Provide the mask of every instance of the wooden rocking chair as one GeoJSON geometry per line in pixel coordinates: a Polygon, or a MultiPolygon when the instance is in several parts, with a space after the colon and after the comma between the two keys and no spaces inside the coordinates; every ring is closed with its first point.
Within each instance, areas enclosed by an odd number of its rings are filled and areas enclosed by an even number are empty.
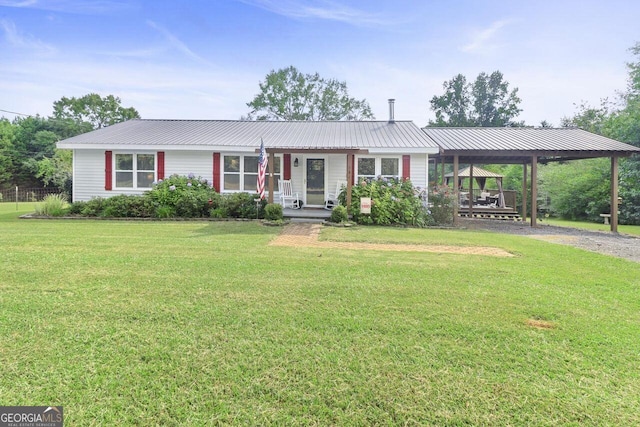
{"type": "Polygon", "coordinates": [[[280,204],[285,208],[289,207],[293,209],[300,209],[301,206],[300,201],[298,194],[293,192],[291,180],[279,180],[280,204]]]}

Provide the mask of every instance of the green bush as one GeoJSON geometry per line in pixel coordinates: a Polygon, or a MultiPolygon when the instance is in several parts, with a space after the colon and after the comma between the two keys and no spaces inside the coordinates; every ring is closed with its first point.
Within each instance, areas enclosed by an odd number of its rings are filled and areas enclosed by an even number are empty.
{"type": "Polygon", "coordinates": [[[97,197],[85,202],[76,202],[79,203],[83,203],[81,210],[81,215],[86,216],[92,217],[96,217],[100,216],[102,211],[104,199],[99,197],[97,197]]]}
{"type": "Polygon", "coordinates": [[[449,225],[453,224],[454,216],[453,217],[455,197],[452,190],[447,186],[442,186],[436,186],[432,188],[429,194],[429,203],[430,225],[449,225]]]}
{"type": "Polygon", "coordinates": [[[57,217],[65,215],[67,212],[67,206],[68,208],[67,200],[65,196],[61,194],[50,194],[44,198],[42,202],[37,204],[35,210],[37,215],[43,215],[57,217]]]}
{"type": "Polygon", "coordinates": [[[74,202],[69,206],[68,210],[68,214],[73,215],[82,215],[82,212],[85,207],[87,203],[88,202],[81,201],[77,201],[79,202],[74,202]]]}
{"type": "Polygon", "coordinates": [[[153,189],[146,193],[144,197],[149,199],[150,205],[154,207],[154,214],[158,217],[165,217],[170,212],[164,207],[171,207],[173,211],[172,216],[188,218],[193,218],[208,217],[212,207],[218,203],[219,195],[207,181],[207,180],[200,177],[196,177],[192,174],[186,176],[173,175],[155,184],[153,189]]]}
{"type": "MultiPolygon", "coordinates": [[[[360,224],[389,225],[408,225],[422,227],[429,224],[428,213],[421,200],[417,195],[420,191],[414,188],[409,180],[380,178],[368,180],[361,180],[359,184],[352,187],[352,197],[351,214],[354,221],[360,224]],[[372,198],[371,214],[361,214],[360,209],[360,197],[368,197],[372,198]]],[[[346,192],[341,192],[338,199],[342,205],[346,207],[346,192]]]]}
{"type": "Polygon", "coordinates": [[[224,211],[226,211],[228,217],[235,218],[264,218],[264,209],[267,203],[266,199],[258,202],[255,199],[256,195],[250,193],[242,192],[240,193],[232,193],[223,195],[219,206],[224,211]]]}
{"type": "Polygon", "coordinates": [[[336,205],[332,210],[331,214],[330,221],[336,223],[340,223],[347,222],[348,220],[348,213],[346,207],[341,205],[336,205]]]}
{"type": "Polygon", "coordinates": [[[102,204],[102,210],[99,215],[103,217],[118,217],[141,218],[151,217],[154,210],[154,208],[149,198],[145,196],[129,195],[117,195],[104,200],[102,204]]]}
{"type": "Polygon", "coordinates": [[[266,205],[264,209],[264,216],[266,220],[272,221],[276,221],[283,220],[283,209],[282,205],[274,203],[266,205]]]}

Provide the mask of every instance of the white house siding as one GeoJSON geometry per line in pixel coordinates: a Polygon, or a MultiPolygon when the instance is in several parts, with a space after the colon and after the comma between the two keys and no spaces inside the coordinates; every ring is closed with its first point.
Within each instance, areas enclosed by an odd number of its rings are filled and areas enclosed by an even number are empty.
{"type": "Polygon", "coordinates": [[[165,178],[173,174],[184,175],[192,173],[197,177],[205,178],[209,183],[213,182],[213,151],[165,151],[165,178]]]}
{"type": "Polygon", "coordinates": [[[73,201],[86,201],[96,197],[109,197],[118,194],[141,194],[141,192],[135,192],[105,191],[105,151],[101,150],[89,150],[75,149],[74,154],[73,201]]]}
{"type": "Polygon", "coordinates": [[[410,162],[410,179],[414,187],[426,188],[428,184],[427,166],[428,156],[425,154],[412,154],[410,162]]]}

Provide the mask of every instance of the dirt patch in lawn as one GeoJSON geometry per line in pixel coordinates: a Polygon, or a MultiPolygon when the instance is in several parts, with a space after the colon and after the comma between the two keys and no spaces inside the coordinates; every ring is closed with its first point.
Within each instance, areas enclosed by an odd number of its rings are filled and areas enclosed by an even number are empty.
{"type": "Polygon", "coordinates": [[[376,250],[385,251],[418,252],[443,253],[473,255],[480,255],[500,257],[512,257],[514,255],[500,248],[488,247],[466,246],[429,245],[407,244],[383,244],[371,243],[319,241],[318,237],[323,226],[319,224],[299,223],[286,225],[281,234],[274,239],[268,244],[272,246],[305,247],[359,250],[376,250]]]}

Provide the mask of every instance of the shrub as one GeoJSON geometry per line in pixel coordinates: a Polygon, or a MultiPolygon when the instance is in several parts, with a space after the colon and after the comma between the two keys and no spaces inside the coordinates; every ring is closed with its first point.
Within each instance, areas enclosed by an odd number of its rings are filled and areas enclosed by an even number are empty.
{"type": "Polygon", "coordinates": [[[104,200],[102,204],[102,210],[99,215],[103,217],[118,217],[143,218],[152,216],[154,208],[149,198],[145,196],[129,195],[117,195],[104,200]]]}
{"type": "Polygon", "coordinates": [[[346,207],[345,207],[341,205],[336,205],[332,210],[331,214],[330,221],[336,223],[340,223],[347,222],[348,220],[348,213],[346,207]]]}
{"type": "Polygon", "coordinates": [[[80,214],[84,216],[95,217],[100,216],[102,211],[104,199],[99,197],[97,197],[85,202],[75,202],[77,203],[81,203],[81,209],[80,214]]]}
{"type": "Polygon", "coordinates": [[[226,194],[222,196],[222,199],[219,207],[226,212],[228,217],[237,218],[262,218],[264,215],[264,209],[267,203],[266,199],[256,202],[255,197],[257,195],[249,193],[242,192],[240,193],[236,193],[226,194]]]}
{"type": "Polygon", "coordinates": [[[174,175],[160,181],[154,185],[154,188],[145,194],[154,210],[157,217],[164,217],[170,212],[164,207],[171,207],[173,211],[173,216],[193,218],[208,217],[210,210],[213,206],[219,200],[219,196],[207,180],[200,177],[195,177],[192,173],[187,176],[174,175]]]}
{"type": "Polygon", "coordinates": [[[77,201],[79,202],[74,202],[69,206],[68,210],[68,214],[73,215],[81,215],[84,208],[86,204],[86,202],[82,201],[77,201]]]}
{"type": "Polygon", "coordinates": [[[429,194],[430,216],[433,225],[448,225],[453,224],[453,217],[455,197],[452,190],[447,186],[434,186],[429,194]]]}
{"type": "Polygon", "coordinates": [[[283,207],[279,204],[272,203],[266,205],[264,209],[264,216],[266,220],[273,221],[278,221],[283,219],[283,207]]]}
{"type": "Polygon", "coordinates": [[[42,202],[37,204],[35,210],[36,210],[36,214],[56,217],[65,215],[67,212],[67,200],[65,196],[61,194],[50,194],[44,198],[42,202]]]}
{"type": "MultiPolygon", "coordinates": [[[[419,191],[413,187],[409,180],[402,181],[397,179],[378,178],[369,180],[362,180],[359,184],[352,187],[352,197],[351,214],[354,221],[360,224],[391,225],[409,225],[422,227],[428,225],[428,213],[421,200],[417,195],[419,191]],[[361,197],[368,197],[372,198],[371,214],[361,214],[359,201],[361,197]]],[[[338,199],[342,205],[346,207],[346,192],[341,192],[338,199]]]]}

